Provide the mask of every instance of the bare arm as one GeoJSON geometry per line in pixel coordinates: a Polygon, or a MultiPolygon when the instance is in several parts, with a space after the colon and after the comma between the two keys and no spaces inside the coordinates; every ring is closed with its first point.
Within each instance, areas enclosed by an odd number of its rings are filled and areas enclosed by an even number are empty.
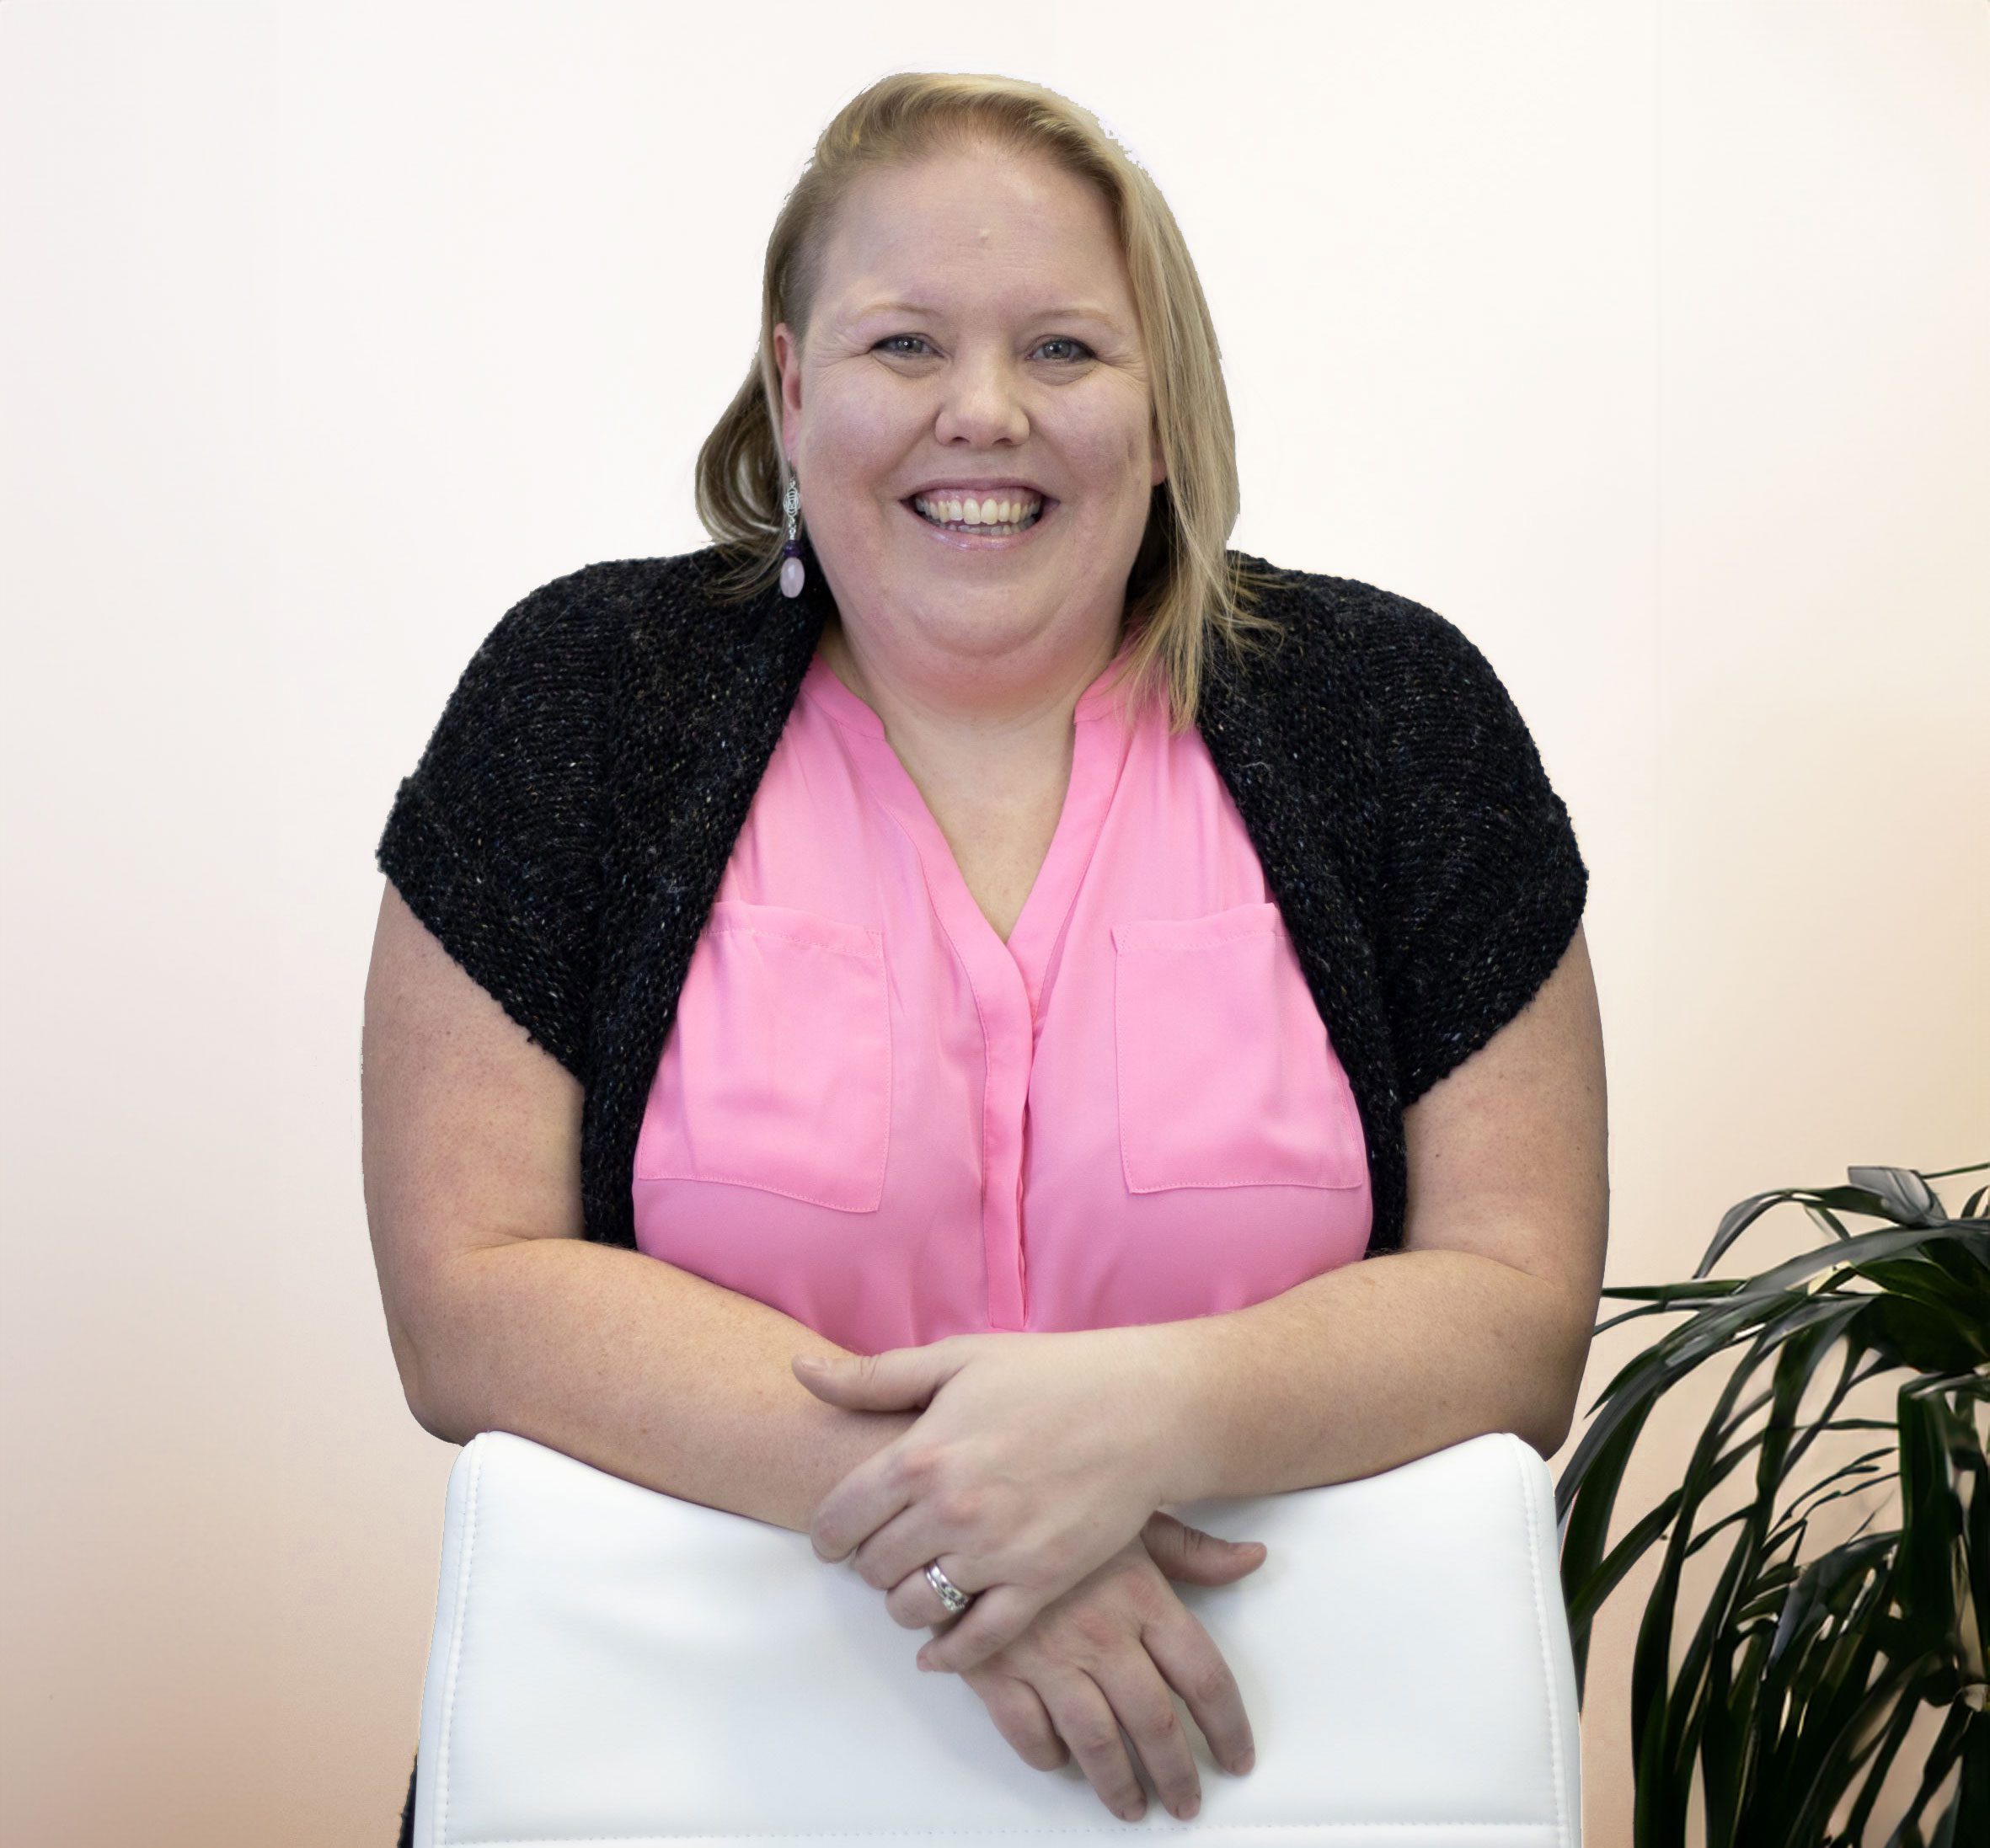
{"type": "Polygon", "coordinates": [[[917,1421],[917,1412],[856,1412],[824,1403],[793,1377],[791,1354],[846,1351],[780,1311],[658,1259],[583,1240],[580,1184],[580,1085],[455,963],[389,884],[385,888],[366,992],[362,1050],[362,1156],[367,1215],[391,1344],[409,1407],[425,1430],[458,1445],[486,1429],[513,1431],[643,1486],[802,1532],[830,1487],[917,1421]]]}
{"type": "Polygon", "coordinates": [[[1178,1350],[1172,1372],[1187,1392],[1186,1430],[1168,1499],[1257,1495],[1365,1477],[1488,1431],[1514,1431],[1551,1461],[1572,1429],[1602,1283],[1608,1219],[1607,1087],[1600,1014],[1586,938],[1580,925],[1559,964],[1525,1009],[1405,1113],[1410,1191],[1403,1250],[1319,1274],[1278,1296],[1235,1311],[1137,1331],[1178,1350]]]}

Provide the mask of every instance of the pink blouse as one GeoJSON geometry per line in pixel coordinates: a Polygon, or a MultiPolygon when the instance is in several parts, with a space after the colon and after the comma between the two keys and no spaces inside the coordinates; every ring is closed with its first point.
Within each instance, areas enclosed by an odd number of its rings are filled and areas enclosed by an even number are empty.
{"type": "Polygon", "coordinates": [[[1246,1306],[1362,1255],[1371,1227],[1370,1180],[1357,1108],[1238,815],[1197,730],[1170,739],[1159,697],[1130,722],[1105,670],[1078,700],[1069,785],[1049,852],[1006,944],[986,919],[880,720],[816,656],[741,831],[688,969],[639,1132],[633,1186],[638,1248],[777,1308],[848,1350],[867,1354],[987,1330],[1073,1330],[1183,1319],[1246,1306]]]}

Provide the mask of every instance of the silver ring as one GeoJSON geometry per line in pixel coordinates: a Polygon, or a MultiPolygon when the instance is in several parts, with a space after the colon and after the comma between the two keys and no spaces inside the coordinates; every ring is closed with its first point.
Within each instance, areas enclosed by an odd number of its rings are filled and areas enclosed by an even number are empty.
{"type": "Polygon", "coordinates": [[[950,1614],[957,1616],[969,1609],[975,1594],[964,1593],[953,1584],[942,1570],[936,1559],[925,1568],[925,1577],[941,1600],[950,1614]]]}

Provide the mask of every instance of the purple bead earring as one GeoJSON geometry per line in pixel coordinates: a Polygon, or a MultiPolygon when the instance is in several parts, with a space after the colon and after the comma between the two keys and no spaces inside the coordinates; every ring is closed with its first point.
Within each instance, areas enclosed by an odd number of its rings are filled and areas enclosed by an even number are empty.
{"type": "Polygon", "coordinates": [[[797,535],[797,518],[800,504],[799,484],[792,477],[787,484],[784,502],[787,521],[787,533],[779,580],[783,594],[790,598],[799,596],[803,587],[805,569],[800,555],[801,548],[797,535]]]}

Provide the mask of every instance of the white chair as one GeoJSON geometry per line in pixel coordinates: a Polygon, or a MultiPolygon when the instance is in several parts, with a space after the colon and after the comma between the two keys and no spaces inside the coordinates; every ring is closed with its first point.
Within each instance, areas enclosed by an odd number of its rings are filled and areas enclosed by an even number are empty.
{"type": "Polygon", "coordinates": [[[511,1433],[485,1432],[463,1448],[448,1483],[437,1605],[422,1703],[414,1828],[415,1848],[740,1847],[777,1837],[785,1848],[1043,1848],[1046,1834],[1108,1838],[1148,1828],[1196,1836],[1219,1848],[1580,1848],[1580,1759],[1573,1653],[1559,1578],[1552,1479],[1540,1455],[1517,1435],[1492,1433],[1361,1480],[1261,1498],[1173,1504],[1168,1511],[1212,1532],[1265,1543],[1265,1562],[1233,1585],[1172,1587],[1209,1632],[1238,1681],[1257,1749],[1254,1769],[1240,1778],[1218,1769],[1178,1696],[1201,1778],[1201,1809],[1185,1824],[1153,1799],[1139,1823],[1112,1817],[1074,1762],[1046,1773],[1023,1762],[958,1675],[920,1674],[912,1657],[931,1632],[897,1627],[855,1571],[818,1560],[806,1535],[648,1490],[511,1433]]]}

